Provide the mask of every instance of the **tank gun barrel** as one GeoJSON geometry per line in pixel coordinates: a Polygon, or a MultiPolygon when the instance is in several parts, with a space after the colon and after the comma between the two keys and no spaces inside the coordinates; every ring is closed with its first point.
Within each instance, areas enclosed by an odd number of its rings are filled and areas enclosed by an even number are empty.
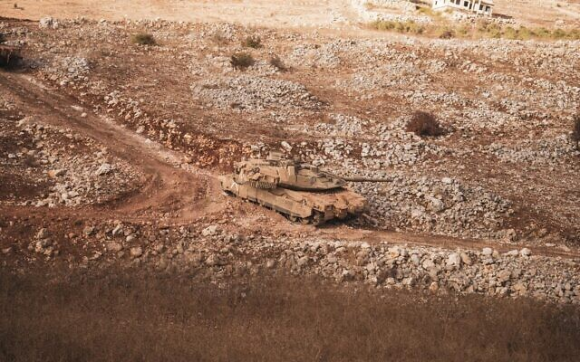
{"type": "Polygon", "coordinates": [[[347,182],[370,182],[383,183],[392,182],[393,180],[389,178],[375,178],[355,177],[343,177],[343,179],[347,182]]]}

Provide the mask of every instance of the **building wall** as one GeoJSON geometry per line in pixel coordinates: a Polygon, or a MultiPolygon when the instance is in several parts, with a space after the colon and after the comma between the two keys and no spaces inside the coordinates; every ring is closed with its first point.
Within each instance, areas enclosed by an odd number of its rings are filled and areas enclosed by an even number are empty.
{"type": "Polygon", "coordinates": [[[493,11],[493,7],[487,4],[481,3],[480,5],[479,0],[433,0],[432,8],[436,10],[455,9],[469,11],[484,15],[491,16],[493,11]]]}

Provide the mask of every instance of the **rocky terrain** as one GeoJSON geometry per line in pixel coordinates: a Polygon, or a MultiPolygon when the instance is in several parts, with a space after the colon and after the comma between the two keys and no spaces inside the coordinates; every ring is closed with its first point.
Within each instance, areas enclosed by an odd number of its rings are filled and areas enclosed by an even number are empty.
{"type": "Polygon", "coordinates": [[[9,43],[23,45],[23,59],[16,70],[0,70],[0,260],[3,269],[23,272],[37,265],[57,265],[72,269],[101,270],[109,267],[144,268],[162,273],[180,271],[218,283],[236,276],[276,275],[315,276],[341,284],[368,286],[377,290],[408,289],[436,295],[463,294],[535,299],[564,304],[580,304],[579,148],[571,133],[580,105],[580,41],[459,40],[401,36],[362,29],[338,35],[323,30],[277,29],[217,23],[202,24],[162,20],[60,19],[47,17],[37,21],[0,18],[0,29],[9,43]],[[369,199],[369,210],[359,219],[319,227],[294,224],[272,212],[223,195],[216,177],[231,171],[233,162],[248,156],[264,156],[270,151],[280,151],[344,175],[388,178],[388,183],[353,183],[348,186],[369,199]],[[443,131],[438,137],[422,137],[408,130],[407,124],[418,110],[435,115],[443,131]],[[153,44],[139,44],[138,34],[150,34],[153,44]],[[246,39],[259,39],[250,47],[246,39]],[[235,63],[243,57],[248,64],[235,63]]]}

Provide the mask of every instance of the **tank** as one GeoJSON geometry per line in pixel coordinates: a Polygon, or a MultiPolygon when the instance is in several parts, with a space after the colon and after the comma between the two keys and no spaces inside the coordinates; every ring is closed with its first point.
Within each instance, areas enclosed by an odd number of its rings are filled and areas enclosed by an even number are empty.
{"type": "Polygon", "coordinates": [[[348,182],[389,182],[389,179],[346,178],[338,176],[310,164],[303,162],[298,159],[287,159],[278,153],[271,153],[266,159],[256,158],[235,163],[232,175],[220,176],[221,188],[226,192],[242,199],[251,201],[278,212],[295,222],[318,225],[331,220],[358,216],[364,212],[367,206],[367,200],[362,196],[346,188],[348,182]]]}

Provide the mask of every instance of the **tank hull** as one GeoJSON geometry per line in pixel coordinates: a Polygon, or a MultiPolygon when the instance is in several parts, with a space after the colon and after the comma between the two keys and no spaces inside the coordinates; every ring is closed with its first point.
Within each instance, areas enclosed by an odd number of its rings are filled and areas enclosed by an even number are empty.
{"type": "Polygon", "coordinates": [[[263,189],[252,187],[249,183],[239,184],[230,176],[221,176],[220,181],[223,190],[240,198],[254,202],[283,214],[293,221],[300,221],[304,223],[320,224],[335,219],[344,219],[351,216],[357,216],[363,213],[366,208],[367,203],[364,197],[346,189],[342,189],[320,192],[297,191],[279,187],[271,189],[263,189]]]}

